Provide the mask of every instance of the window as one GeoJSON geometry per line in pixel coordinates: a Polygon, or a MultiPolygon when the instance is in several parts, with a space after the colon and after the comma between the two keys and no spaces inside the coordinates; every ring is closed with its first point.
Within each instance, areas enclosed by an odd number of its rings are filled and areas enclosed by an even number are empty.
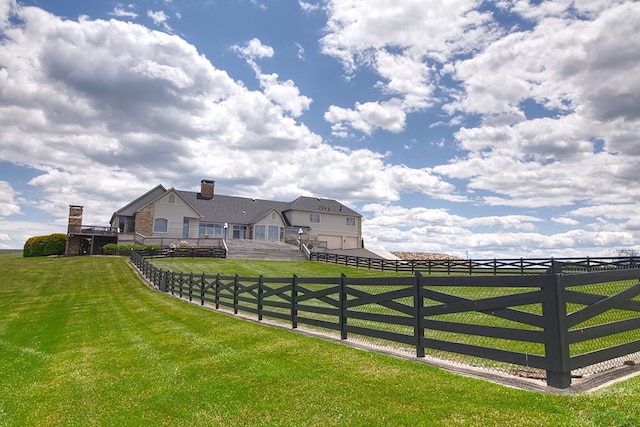
{"type": "Polygon", "coordinates": [[[166,233],[168,230],[168,220],[164,218],[156,218],[154,221],[154,232],[162,233],[166,233]]]}
{"type": "Polygon", "coordinates": [[[183,219],[183,232],[182,237],[184,238],[188,238],[189,236],[189,228],[190,222],[189,218],[185,217],[183,219]]]}
{"type": "Polygon", "coordinates": [[[256,225],[254,228],[254,239],[257,240],[266,240],[266,229],[265,225],[256,225]]]}
{"type": "Polygon", "coordinates": [[[349,226],[355,226],[356,224],[356,218],[354,217],[347,217],[346,220],[346,225],[349,226]]]}
{"type": "Polygon", "coordinates": [[[268,240],[271,241],[279,241],[280,239],[280,227],[275,225],[269,225],[268,228],[268,240]]]}
{"type": "Polygon", "coordinates": [[[320,223],[320,214],[315,213],[311,213],[310,215],[310,219],[309,219],[311,223],[320,223]]]}
{"type": "Polygon", "coordinates": [[[221,224],[205,223],[199,223],[199,238],[203,238],[207,237],[214,238],[223,238],[223,227],[221,224]]]}
{"type": "Polygon", "coordinates": [[[237,225],[233,225],[232,236],[233,239],[245,239],[246,237],[246,226],[237,225]]]}

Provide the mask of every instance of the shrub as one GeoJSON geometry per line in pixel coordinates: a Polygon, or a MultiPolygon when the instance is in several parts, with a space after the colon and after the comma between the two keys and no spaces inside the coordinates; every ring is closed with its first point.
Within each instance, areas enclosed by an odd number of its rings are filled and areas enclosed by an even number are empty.
{"type": "Polygon", "coordinates": [[[23,250],[23,256],[26,257],[47,256],[52,255],[64,255],[67,237],[66,234],[58,233],[54,233],[54,234],[42,236],[35,236],[28,239],[25,243],[23,250]]]}
{"type": "Polygon", "coordinates": [[[137,251],[141,251],[145,248],[143,246],[135,244],[129,244],[125,245],[118,245],[118,251],[117,249],[118,255],[120,255],[129,256],[132,249],[133,250],[137,251]]]}
{"type": "Polygon", "coordinates": [[[109,255],[116,255],[129,256],[131,251],[132,250],[139,251],[143,251],[156,250],[160,248],[158,245],[149,245],[143,246],[135,244],[119,245],[111,243],[103,246],[102,249],[104,254],[109,255]]]}
{"type": "Polygon", "coordinates": [[[102,249],[103,254],[108,255],[116,255],[117,253],[118,245],[114,243],[110,243],[103,246],[102,249]]]}

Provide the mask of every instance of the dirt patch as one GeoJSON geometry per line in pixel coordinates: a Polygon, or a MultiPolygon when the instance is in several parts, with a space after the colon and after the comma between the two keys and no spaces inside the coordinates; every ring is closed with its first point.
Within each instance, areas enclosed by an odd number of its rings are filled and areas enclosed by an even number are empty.
{"type": "Polygon", "coordinates": [[[415,252],[396,252],[392,252],[392,254],[403,260],[462,260],[464,259],[453,255],[437,253],[415,252]]]}

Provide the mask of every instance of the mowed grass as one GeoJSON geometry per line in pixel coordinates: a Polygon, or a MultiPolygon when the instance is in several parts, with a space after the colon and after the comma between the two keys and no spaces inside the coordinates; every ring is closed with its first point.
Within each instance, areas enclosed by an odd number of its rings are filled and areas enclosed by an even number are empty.
{"type": "Polygon", "coordinates": [[[517,390],[444,371],[419,363],[395,358],[235,318],[174,299],[146,287],[128,266],[126,257],[27,258],[0,253],[0,426],[88,425],[139,426],[181,425],[292,426],[464,425],[627,426],[640,424],[640,378],[636,377],[596,392],[572,396],[559,396],[517,390]]]}
{"type": "Polygon", "coordinates": [[[362,277],[405,276],[412,276],[411,273],[382,272],[378,270],[369,270],[365,268],[358,268],[328,263],[301,261],[259,260],[202,258],[157,258],[150,260],[153,264],[162,269],[178,272],[187,272],[197,274],[203,273],[212,275],[219,274],[223,276],[231,276],[238,275],[244,277],[257,277],[261,274],[265,277],[290,277],[294,274],[300,277],[339,277],[341,272],[350,277],[362,277]]]}

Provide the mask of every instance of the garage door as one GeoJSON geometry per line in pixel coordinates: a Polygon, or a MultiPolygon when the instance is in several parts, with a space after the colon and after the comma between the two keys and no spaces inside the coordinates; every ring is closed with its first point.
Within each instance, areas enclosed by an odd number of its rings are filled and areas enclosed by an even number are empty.
{"type": "Polygon", "coordinates": [[[358,238],[356,237],[347,237],[346,240],[345,248],[343,249],[353,249],[358,248],[358,238]]]}
{"type": "Polygon", "coordinates": [[[342,244],[342,237],[340,236],[328,235],[322,235],[318,234],[318,240],[321,241],[326,241],[327,243],[327,249],[341,249],[342,247],[341,242],[342,244]]]}

